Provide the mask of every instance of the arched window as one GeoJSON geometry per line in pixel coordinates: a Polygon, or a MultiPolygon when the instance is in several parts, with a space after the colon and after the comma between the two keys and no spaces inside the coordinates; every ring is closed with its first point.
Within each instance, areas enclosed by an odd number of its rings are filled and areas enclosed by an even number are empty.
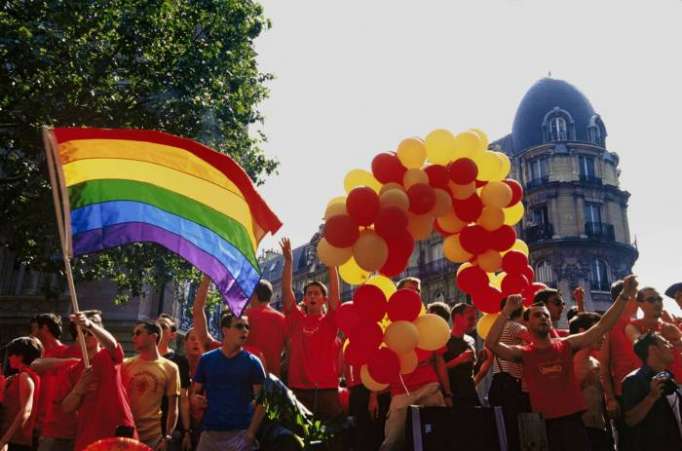
{"type": "Polygon", "coordinates": [[[593,115],[590,119],[588,126],[588,142],[595,145],[603,147],[605,144],[605,138],[607,134],[604,124],[599,115],[593,115]]]}
{"type": "Polygon", "coordinates": [[[549,122],[549,133],[550,141],[557,142],[564,141],[568,141],[567,125],[566,120],[560,116],[556,116],[551,118],[549,122]]]}
{"type": "Polygon", "coordinates": [[[608,275],[608,268],[607,264],[604,260],[599,258],[595,258],[592,264],[591,276],[592,278],[592,289],[600,291],[610,291],[610,283],[608,275]]]}
{"type": "Polygon", "coordinates": [[[602,141],[601,132],[599,128],[595,126],[592,126],[588,128],[588,138],[590,143],[593,144],[597,145],[601,145],[602,141]]]}
{"type": "Polygon", "coordinates": [[[536,265],[536,272],[535,274],[538,281],[546,284],[550,285],[554,283],[554,276],[553,271],[550,264],[546,261],[542,261],[536,265]]]}

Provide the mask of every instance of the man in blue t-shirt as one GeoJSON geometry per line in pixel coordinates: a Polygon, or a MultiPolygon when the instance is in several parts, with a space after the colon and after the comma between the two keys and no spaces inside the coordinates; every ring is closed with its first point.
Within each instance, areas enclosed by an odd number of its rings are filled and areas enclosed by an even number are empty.
{"type": "Polygon", "coordinates": [[[196,407],[206,408],[203,418],[203,431],[196,451],[231,450],[239,451],[252,449],[255,436],[265,414],[264,406],[257,401],[265,378],[265,372],[259,359],[242,348],[249,334],[249,326],[246,318],[239,318],[227,312],[222,318],[221,325],[223,336],[222,346],[203,355],[198,364],[192,388],[192,401],[196,407]]]}

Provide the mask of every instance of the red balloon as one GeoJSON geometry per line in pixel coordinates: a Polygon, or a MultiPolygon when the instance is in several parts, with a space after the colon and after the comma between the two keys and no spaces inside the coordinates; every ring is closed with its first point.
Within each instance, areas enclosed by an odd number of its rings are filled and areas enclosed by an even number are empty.
{"type": "Polygon", "coordinates": [[[456,283],[460,290],[470,294],[478,292],[486,288],[489,284],[487,273],[477,266],[472,266],[459,272],[456,277],[456,283]]]}
{"type": "Polygon", "coordinates": [[[489,249],[490,245],[489,232],[479,225],[468,225],[460,233],[460,244],[464,250],[475,255],[482,253],[489,249]]]}
{"type": "Polygon", "coordinates": [[[395,378],[399,377],[400,367],[400,361],[396,353],[388,348],[381,348],[372,354],[368,363],[369,374],[376,382],[384,384],[389,383],[395,378]]]}
{"type": "MultiPolygon", "coordinates": [[[[387,240],[400,236],[403,232],[407,233],[408,218],[405,212],[397,207],[391,206],[381,208],[376,216],[374,228],[377,234],[387,240]]],[[[390,244],[389,246],[389,253],[390,251],[390,244]]]]}
{"type": "Polygon", "coordinates": [[[368,285],[366,284],[359,287],[355,292],[353,296],[353,301],[357,310],[361,316],[371,322],[375,323],[382,320],[385,314],[386,314],[387,304],[386,296],[381,289],[373,285],[368,285]]]}
{"type": "Polygon", "coordinates": [[[413,290],[404,288],[396,291],[391,297],[388,303],[387,313],[390,320],[393,321],[414,321],[418,316],[421,311],[422,305],[421,295],[413,290]]]}
{"type": "Polygon", "coordinates": [[[463,185],[473,182],[476,178],[478,174],[478,168],[474,161],[468,158],[460,158],[448,165],[448,168],[451,180],[456,184],[463,185]]]}
{"type": "Polygon", "coordinates": [[[493,249],[502,252],[507,250],[511,248],[514,244],[516,240],[516,233],[512,227],[507,225],[503,225],[498,229],[492,232],[489,232],[490,240],[490,244],[493,249]]]}
{"type": "Polygon", "coordinates": [[[354,364],[362,364],[367,363],[372,355],[379,347],[383,339],[383,332],[378,323],[365,323],[352,330],[349,336],[350,342],[348,347],[352,346],[351,357],[355,360],[354,364]]]}
{"type": "Polygon", "coordinates": [[[502,280],[501,286],[502,290],[505,295],[516,294],[521,294],[529,285],[529,283],[525,276],[518,274],[507,274],[502,280]]]}
{"type": "Polygon", "coordinates": [[[414,249],[415,243],[413,238],[408,231],[404,229],[397,235],[386,239],[389,250],[387,260],[379,271],[390,278],[401,273],[407,266],[410,257],[414,249]]]}
{"type": "Polygon", "coordinates": [[[528,259],[526,255],[519,251],[511,250],[505,254],[502,260],[502,268],[506,273],[511,274],[523,274],[525,270],[528,265],[528,259]]]}
{"type": "Polygon", "coordinates": [[[524,193],[523,188],[521,184],[515,180],[511,179],[504,179],[504,183],[508,185],[512,191],[512,198],[507,207],[514,205],[522,199],[524,193]]]}
{"type": "Polygon", "coordinates": [[[534,272],[533,268],[529,265],[527,265],[521,273],[521,274],[525,276],[527,280],[531,283],[534,281],[534,272]]]}
{"type": "Polygon", "coordinates": [[[404,167],[395,153],[381,153],[376,155],[372,161],[372,172],[375,178],[380,182],[385,184],[391,182],[402,184],[403,177],[407,169],[404,167]]]}
{"type": "Polygon", "coordinates": [[[476,180],[475,183],[475,187],[478,188],[485,186],[485,185],[489,182],[485,181],[476,180]]]}
{"type": "Polygon", "coordinates": [[[336,311],[336,317],[338,326],[347,336],[363,322],[360,316],[357,308],[353,302],[345,302],[340,305],[336,311]]]}
{"type": "Polygon", "coordinates": [[[450,175],[448,169],[444,166],[435,164],[433,165],[427,166],[424,170],[428,176],[430,185],[435,188],[440,188],[446,190],[449,194],[449,187],[448,183],[450,179],[450,175]]]}
{"type": "Polygon", "coordinates": [[[501,291],[494,287],[489,286],[472,295],[472,303],[481,311],[485,313],[496,313],[500,311],[500,302],[503,296],[501,291]]]}
{"type": "Polygon", "coordinates": [[[346,206],[348,213],[358,225],[364,226],[368,226],[374,222],[380,207],[379,196],[370,188],[362,185],[351,190],[346,200],[346,206]]]}
{"type": "Polygon", "coordinates": [[[523,293],[524,301],[524,306],[529,306],[533,304],[536,293],[541,290],[547,288],[546,284],[540,283],[531,283],[526,289],[523,293]]]}
{"type": "Polygon", "coordinates": [[[455,213],[462,221],[469,222],[477,221],[483,209],[483,204],[478,195],[474,193],[469,198],[462,200],[453,199],[453,204],[455,213]]]}
{"type": "Polygon", "coordinates": [[[134,439],[125,437],[111,437],[109,438],[102,439],[88,445],[84,451],[109,451],[113,450],[126,451],[152,451],[152,448],[134,439]]]}
{"type": "Polygon", "coordinates": [[[358,238],[359,234],[358,227],[354,220],[348,215],[336,215],[327,219],[324,230],[324,236],[331,245],[335,247],[344,248],[352,246],[358,238]]]}
{"type": "Polygon", "coordinates": [[[429,212],[435,204],[436,200],[436,196],[434,190],[430,185],[423,183],[418,183],[411,186],[407,191],[407,193],[410,203],[409,210],[416,214],[424,214],[429,212]]]}

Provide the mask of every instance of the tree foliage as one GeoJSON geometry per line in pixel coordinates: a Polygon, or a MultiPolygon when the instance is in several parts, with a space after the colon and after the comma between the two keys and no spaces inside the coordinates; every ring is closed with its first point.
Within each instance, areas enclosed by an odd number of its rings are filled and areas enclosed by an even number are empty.
{"type": "MultiPolygon", "coordinates": [[[[0,238],[17,253],[19,260],[37,271],[56,271],[62,266],[49,185],[44,162],[40,129],[42,125],[154,129],[192,138],[235,158],[258,185],[277,168],[277,162],[267,157],[258,146],[265,138],[260,130],[253,131],[263,120],[256,106],[267,96],[266,82],[272,77],[258,70],[253,42],[269,25],[259,4],[249,0],[206,0],[190,1],[160,0],[42,0],[6,0],[0,8],[0,200],[4,222],[0,220],[0,238]]],[[[155,245],[141,244],[114,249],[97,255],[77,259],[76,276],[87,279],[110,278],[118,284],[121,296],[136,295],[145,284],[155,286],[172,278],[187,280],[198,276],[186,262],[155,245]]]]}

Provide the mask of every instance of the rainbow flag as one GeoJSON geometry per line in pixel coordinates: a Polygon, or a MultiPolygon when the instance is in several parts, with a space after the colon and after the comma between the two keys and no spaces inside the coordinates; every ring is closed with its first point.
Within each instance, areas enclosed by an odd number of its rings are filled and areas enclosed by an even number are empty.
{"type": "Polygon", "coordinates": [[[118,129],[56,128],[47,131],[49,160],[53,161],[61,195],[63,226],[66,252],[71,256],[94,253],[109,248],[136,242],[156,243],[181,256],[212,279],[232,311],[240,315],[261,276],[256,254],[259,242],[266,233],[274,233],[281,227],[281,222],[256,191],[249,177],[239,165],[230,158],[192,140],[154,131],[118,129]]]}

